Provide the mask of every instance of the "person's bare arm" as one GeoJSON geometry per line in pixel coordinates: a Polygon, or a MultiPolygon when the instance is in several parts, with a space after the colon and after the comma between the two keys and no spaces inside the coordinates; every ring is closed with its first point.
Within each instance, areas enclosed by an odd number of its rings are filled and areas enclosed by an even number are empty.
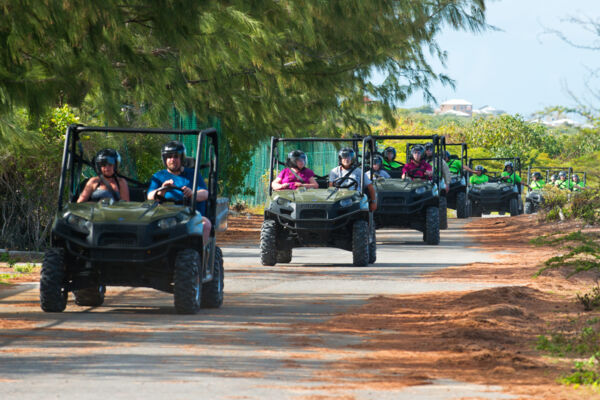
{"type": "Polygon", "coordinates": [[[77,203],[85,202],[89,200],[93,191],[93,187],[97,184],[97,179],[99,178],[90,178],[86,184],[77,201],[77,203]]]}
{"type": "Polygon", "coordinates": [[[376,192],[373,185],[370,183],[367,187],[367,191],[369,192],[369,200],[370,198],[369,209],[370,211],[374,211],[377,209],[376,196],[376,192]]]}
{"type": "Polygon", "coordinates": [[[126,201],[130,201],[130,197],[128,185],[126,180],[122,178],[119,178],[120,192],[120,196],[121,200],[126,201]]]}

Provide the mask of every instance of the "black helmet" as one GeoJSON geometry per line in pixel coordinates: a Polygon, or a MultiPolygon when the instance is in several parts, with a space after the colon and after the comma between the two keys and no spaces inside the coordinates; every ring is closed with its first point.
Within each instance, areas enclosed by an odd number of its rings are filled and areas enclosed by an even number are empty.
{"type": "Polygon", "coordinates": [[[567,177],[567,173],[564,171],[560,171],[558,175],[559,178],[564,177],[566,178],[567,177]]]}
{"type": "Polygon", "coordinates": [[[307,157],[305,153],[303,151],[299,150],[294,150],[292,151],[287,154],[286,165],[289,168],[298,168],[297,163],[298,160],[303,160],[305,166],[307,163],[307,157]]]}
{"type": "Polygon", "coordinates": [[[114,166],[114,171],[116,175],[119,165],[121,162],[121,158],[120,154],[115,150],[110,148],[106,148],[99,151],[94,158],[94,164],[97,174],[101,173],[100,167],[109,164],[114,166]]]}
{"type": "Polygon", "coordinates": [[[511,169],[514,169],[514,166],[512,161],[506,161],[504,164],[504,169],[506,170],[507,167],[511,167],[511,169]]]}
{"type": "Polygon", "coordinates": [[[163,146],[161,150],[161,154],[163,162],[166,167],[166,158],[168,154],[174,154],[174,153],[178,154],[182,163],[184,161],[186,154],[186,149],[184,144],[179,141],[174,140],[168,142],[163,146]]]}
{"type": "Polygon", "coordinates": [[[355,163],[356,159],[356,155],[353,149],[349,148],[345,147],[347,148],[342,148],[338,153],[338,159],[340,166],[341,164],[342,159],[346,158],[350,158],[352,163],[355,163]]]}
{"type": "Polygon", "coordinates": [[[573,174],[572,177],[574,181],[575,179],[579,180],[579,178],[578,174],[573,174]]]}
{"type": "Polygon", "coordinates": [[[484,172],[484,167],[482,165],[479,165],[475,166],[474,170],[476,171],[480,171],[484,172]]]}
{"type": "Polygon", "coordinates": [[[388,153],[392,153],[393,154],[392,161],[395,160],[396,156],[396,149],[393,147],[389,146],[383,151],[383,155],[387,160],[387,155],[388,153]]]}
{"type": "Polygon", "coordinates": [[[542,179],[542,174],[539,172],[534,172],[533,174],[533,178],[534,177],[537,179],[542,179]]]}
{"type": "Polygon", "coordinates": [[[445,151],[444,153],[445,157],[445,159],[450,159],[451,154],[450,153],[449,151],[445,151]]]}
{"type": "Polygon", "coordinates": [[[383,158],[379,155],[374,155],[373,160],[373,165],[379,165],[380,167],[381,168],[383,164],[383,158]]]}
{"type": "Polygon", "coordinates": [[[434,146],[432,142],[428,142],[430,143],[426,143],[424,147],[425,151],[429,150],[430,151],[434,151],[434,146]]]}
{"type": "Polygon", "coordinates": [[[418,152],[422,157],[423,155],[425,150],[423,146],[419,145],[416,145],[412,147],[411,152],[411,156],[416,153],[418,152]]]}

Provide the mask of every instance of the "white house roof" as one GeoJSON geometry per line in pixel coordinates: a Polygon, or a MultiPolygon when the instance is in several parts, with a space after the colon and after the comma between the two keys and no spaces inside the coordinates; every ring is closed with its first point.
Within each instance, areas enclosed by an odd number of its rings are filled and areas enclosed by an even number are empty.
{"type": "Polygon", "coordinates": [[[459,99],[450,99],[452,100],[448,100],[440,104],[445,105],[471,105],[473,104],[465,100],[459,99]]]}
{"type": "Polygon", "coordinates": [[[453,115],[463,117],[470,117],[471,115],[465,112],[450,109],[442,112],[438,115],[453,115]]]}

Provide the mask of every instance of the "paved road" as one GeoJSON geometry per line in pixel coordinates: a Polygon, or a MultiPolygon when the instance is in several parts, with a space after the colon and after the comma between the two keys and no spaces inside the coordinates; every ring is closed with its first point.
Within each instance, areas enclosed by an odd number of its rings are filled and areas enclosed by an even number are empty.
{"type": "Polygon", "coordinates": [[[0,398],[5,399],[189,399],[301,399],[316,398],[395,399],[514,398],[496,388],[443,380],[402,390],[356,390],[343,385],[334,386],[321,378],[331,362],[346,357],[356,356],[360,351],[347,347],[361,339],[347,334],[300,334],[293,326],[299,322],[323,322],[337,313],[361,304],[372,295],[475,289],[490,286],[474,283],[451,283],[419,279],[420,274],[451,265],[494,261],[494,255],[473,248],[460,228],[463,222],[450,220],[450,229],[442,232],[442,243],[438,246],[424,246],[420,233],[411,231],[378,231],[378,261],[374,266],[363,268],[351,267],[351,253],[332,249],[303,249],[294,251],[293,263],[285,266],[260,267],[256,247],[224,247],[226,274],[226,302],[220,310],[205,310],[193,317],[174,314],[171,295],[147,289],[109,288],[105,305],[98,308],[77,307],[70,301],[65,313],[53,314],[40,312],[36,285],[24,286],[18,291],[0,292],[0,383],[0,398]],[[324,346],[333,351],[322,353],[318,349],[324,346]]]}

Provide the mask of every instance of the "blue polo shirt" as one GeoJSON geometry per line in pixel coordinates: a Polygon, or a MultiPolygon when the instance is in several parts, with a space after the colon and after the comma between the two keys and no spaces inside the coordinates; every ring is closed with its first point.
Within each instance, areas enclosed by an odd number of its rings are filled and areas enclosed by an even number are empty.
{"type": "MultiPolygon", "coordinates": [[[[191,188],[193,184],[194,173],[194,169],[190,168],[184,168],[184,171],[179,175],[172,175],[167,169],[159,171],[152,176],[148,190],[148,192],[154,191],[162,186],[165,181],[172,179],[175,186],[182,188],[184,186],[191,188]]],[[[178,190],[166,191],[165,198],[170,201],[183,201],[183,193],[178,190]]],[[[206,201],[196,203],[197,210],[203,215],[205,215],[206,209],[206,201]]],[[[208,189],[201,174],[199,172],[197,190],[202,189],[208,189]]]]}

